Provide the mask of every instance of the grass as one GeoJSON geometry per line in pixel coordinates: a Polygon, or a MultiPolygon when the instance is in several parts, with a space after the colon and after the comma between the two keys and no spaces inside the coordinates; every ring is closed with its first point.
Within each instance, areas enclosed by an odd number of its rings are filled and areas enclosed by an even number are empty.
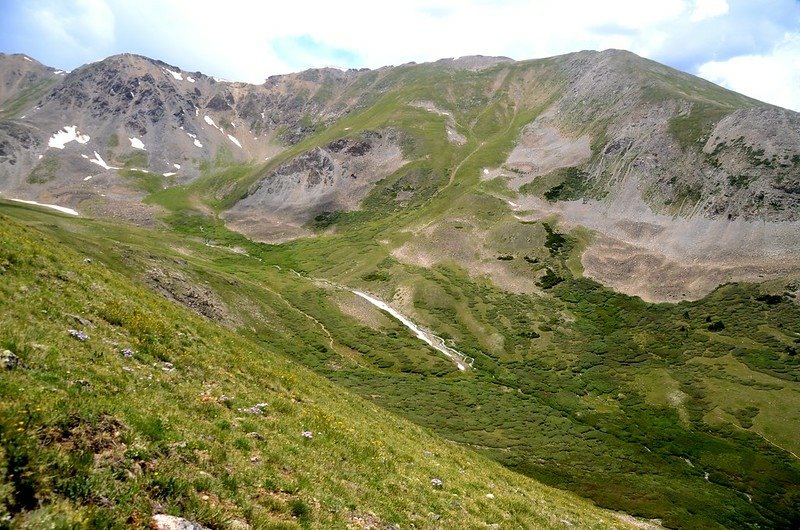
{"type": "Polygon", "coordinates": [[[435,436],[339,389],[290,360],[164,300],[107,267],[102,261],[85,262],[82,255],[43,234],[4,217],[0,229],[0,260],[3,270],[0,344],[20,356],[23,366],[0,376],[0,459],[2,466],[0,509],[15,527],[145,527],[155,505],[213,528],[226,528],[236,519],[261,528],[341,528],[365,518],[390,524],[459,528],[495,522],[521,527],[550,527],[565,519],[588,529],[623,525],[617,518],[575,497],[541,485],[435,436]],[[90,336],[84,343],[68,336],[69,328],[81,328],[90,336]],[[242,410],[262,401],[268,403],[263,414],[248,414],[242,410]],[[431,487],[431,478],[443,479],[443,489],[431,487]],[[306,430],[313,432],[311,440],[299,435],[306,430]],[[134,352],[128,357],[120,353],[125,347],[134,352]]]}
{"type": "Polygon", "coordinates": [[[57,79],[50,78],[48,79],[42,79],[19,91],[14,97],[2,102],[2,109],[0,109],[0,119],[11,119],[16,117],[22,113],[26,108],[39,98],[43,96],[53,85],[57,83],[57,79]]]}
{"type": "MultiPolygon", "coordinates": [[[[387,257],[385,248],[375,242],[383,230],[369,222],[360,229],[279,246],[258,245],[205,223],[207,239],[196,240],[164,232],[157,237],[148,231],[42,214],[17,206],[5,208],[100,262],[136,280],[151,267],[177,267],[218,294],[232,313],[242,339],[288,356],[344,388],[528,476],[589,497],[603,506],[663,519],[668,526],[743,526],[744,522],[785,527],[796,515],[790,500],[800,479],[792,433],[795,420],[781,421],[767,401],[778,399],[784,411],[798,408],[797,362],[787,354],[777,355],[797,331],[798,308],[785,300],[770,305],[755,286],[725,286],[702,301],[672,305],[651,305],[607,290],[590,281],[576,278],[567,264],[585,236],[561,233],[549,223],[550,231],[566,244],[545,246],[548,230],[542,229],[537,265],[518,258],[506,263],[541,271],[548,266],[564,280],[548,290],[549,296],[509,295],[488,281],[472,279],[456,267],[415,268],[387,257]],[[475,371],[463,375],[436,353],[424,347],[393,320],[376,330],[342,313],[336,300],[342,294],[295,275],[289,268],[342,280],[389,299],[396,289],[412,289],[411,317],[453,341],[458,350],[475,358],[475,371]],[[732,354],[743,372],[714,365],[714,361],[732,354]],[[249,256],[203,245],[205,241],[230,247],[242,244],[249,256]],[[724,321],[724,331],[708,332],[709,322],[724,321]],[[685,396],[677,407],[668,397],[674,390],[685,396]],[[736,416],[751,416],[752,427],[744,428],[736,416]],[[717,380],[734,385],[711,392],[717,380]],[[757,384],[751,383],[746,373],[758,374],[757,384]],[[673,381],[659,398],[665,380],[673,381]]],[[[160,361],[172,349],[154,346],[151,355],[160,361]]]]}

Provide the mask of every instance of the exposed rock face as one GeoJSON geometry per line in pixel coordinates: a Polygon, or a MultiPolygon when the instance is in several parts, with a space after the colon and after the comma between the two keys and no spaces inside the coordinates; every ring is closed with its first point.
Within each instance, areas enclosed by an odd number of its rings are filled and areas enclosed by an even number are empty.
{"type": "Polygon", "coordinates": [[[218,323],[229,326],[233,321],[227,308],[224,304],[210,288],[198,284],[177,271],[154,267],[147,272],[146,280],[155,291],[167,298],[173,300],[206,317],[218,323]]]}
{"type": "Polygon", "coordinates": [[[401,167],[404,162],[400,144],[400,134],[394,130],[366,132],[354,138],[340,138],[323,147],[311,149],[288,161],[267,174],[251,191],[250,195],[225,214],[226,220],[237,229],[255,238],[267,241],[278,241],[294,234],[302,234],[302,226],[321,213],[354,210],[376,183],[401,167]],[[276,222],[282,227],[280,232],[275,231],[276,222]]]}
{"type": "Polygon", "coordinates": [[[0,55],[0,191],[12,196],[36,200],[56,197],[61,204],[75,206],[91,198],[95,212],[118,209],[119,203],[136,204],[144,194],[118,173],[119,168],[145,170],[159,175],[168,174],[172,183],[187,183],[200,175],[198,160],[260,161],[303,139],[343,115],[363,94],[337,99],[344,89],[361,75],[358,71],[316,70],[271,78],[263,85],[223,82],[197,72],[191,74],[167,63],[124,53],[80,68],[65,75],[19,56],[0,55]],[[66,127],[73,127],[87,140],[53,147],[50,140],[66,127]]]}

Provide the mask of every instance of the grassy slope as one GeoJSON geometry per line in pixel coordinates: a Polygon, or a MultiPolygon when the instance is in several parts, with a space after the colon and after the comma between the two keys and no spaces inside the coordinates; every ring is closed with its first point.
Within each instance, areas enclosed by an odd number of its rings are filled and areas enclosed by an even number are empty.
{"type": "Polygon", "coordinates": [[[3,268],[0,313],[0,346],[15,351],[25,366],[0,374],[0,507],[16,526],[144,526],[154,508],[180,514],[216,528],[225,528],[234,517],[258,527],[341,527],[359,520],[407,525],[461,528],[493,523],[517,527],[552,527],[571,522],[582,527],[605,528],[620,521],[578,499],[515,474],[464,449],[458,448],[343,391],[293,362],[154,295],[99,262],[84,262],[81,255],[35,229],[26,228],[4,216],[0,225],[0,262],[3,268]],[[91,337],[83,343],[66,334],[71,327],[84,330],[91,337]],[[267,402],[263,415],[250,415],[240,409],[267,402]],[[432,477],[445,481],[442,490],[431,487],[432,477]],[[129,358],[119,353],[125,347],[137,352],[129,358]],[[313,440],[300,436],[305,429],[314,432],[313,440]],[[175,369],[166,372],[164,362],[173,363],[175,369]]]}
{"type": "MultiPolygon", "coordinates": [[[[542,244],[546,236],[540,224],[520,226],[478,178],[481,168],[496,166],[504,159],[520,128],[536,116],[564,85],[552,60],[474,72],[446,72],[423,66],[398,68],[380,80],[385,93],[364,112],[353,114],[272,160],[266,169],[306,149],[361,130],[393,126],[409,134],[406,156],[439,187],[420,189],[410,208],[399,207],[384,190],[403,180],[402,171],[378,185],[364,202],[362,210],[337,217],[338,233],[275,247],[256,246],[227,231],[217,219],[186,210],[190,196],[217,210],[235,202],[265,168],[220,168],[188,188],[155,194],[151,199],[174,210],[170,220],[180,233],[243,248],[268,263],[370,290],[390,299],[398,289],[413,292],[414,316],[476,358],[477,374],[461,377],[406,340],[401,329],[384,329],[379,335],[340,313],[330,294],[274,273],[247,271],[250,266],[231,256],[214,264],[247,276],[253,293],[262,285],[279,285],[283,301],[268,295],[260,301],[267,306],[285,304],[296,309],[278,334],[249,321],[256,337],[282,349],[290,346],[279,334],[295,335],[311,315],[325,330],[310,328],[298,333],[305,341],[315,335],[316,347],[294,352],[306,365],[389,408],[527,474],[593,498],[600,503],[686,527],[763,525],[784,527],[797,518],[798,464],[788,451],[798,454],[794,433],[800,420],[792,411],[780,418],[771,411],[775,402],[786,412],[798,409],[797,362],[786,353],[800,315],[791,303],[768,308],[753,299],[759,292],[752,287],[732,287],[693,305],[650,306],[573,278],[579,249],[552,254],[542,244]],[[533,284],[548,268],[567,280],[545,297],[510,296],[489,282],[469,277],[456,263],[428,270],[400,264],[389,253],[411,236],[399,228],[425,226],[450,217],[469,220],[499,243],[518,233],[524,243],[496,246],[497,255],[513,252],[512,271],[533,284]],[[467,143],[456,147],[446,141],[445,117],[407,105],[418,100],[429,100],[450,114],[467,143]],[[728,328],[720,333],[708,333],[706,318],[723,318],[728,328]],[[678,392],[656,398],[665,371],[678,392]],[[739,373],[718,359],[731,353],[739,373]],[[531,266],[519,258],[535,255],[541,262],[531,266]],[[525,335],[529,330],[541,336],[536,340],[525,335]],[[709,360],[704,364],[690,362],[697,357],[709,360]]],[[[654,84],[675,98],[688,91],[732,108],[749,102],[726,100],[721,90],[672,77],[654,84]]],[[[587,235],[575,233],[573,247],[587,235]]],[[[432,239],[431,248],[446,242],[432,239]]]]}

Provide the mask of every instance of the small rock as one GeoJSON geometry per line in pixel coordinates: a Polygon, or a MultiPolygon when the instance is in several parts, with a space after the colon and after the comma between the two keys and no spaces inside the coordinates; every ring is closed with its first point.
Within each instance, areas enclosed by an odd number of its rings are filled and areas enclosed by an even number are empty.
{"type": "Polygon", "coordinates": [[[151,530],[209,530],[208,528],[196,523],[183,518],[163,514],[153,515],[150,525],[151,530]]]}
{"type": "Polygon", "coordinates": [[[303,431],[300,435],[307,439],[312,439],[313,437],[313,433],[310,431],[303,431]]]}
{"type": "Polygon", "coordinates": [[[19,358],[13,353],[9,350],[3,350],[0,354],[0,368],[10,370],[18,367],[20,363],[19,358]]]}
{"type": "Polygon", "coordinates": [[[432,480],[431,478],[431,485],[435,488],[439,488],[439,489],[443,487],[443,482],[441,479],[437,478],[433,478],[432,480]]]}
{"type": "Polygon", "coordinates": [[[228,524],[228,530],[251,530],[251,526],[247,522],[237,519],[232,519],[228,524]]]}
{"type": "Polygon", "coordinates": [[[237,411],[242,412],[257,415],[263,415],[265,409],[268,405],[268,403],[259,403],[247,408],[241,408],[237,411]]]}
{"type": "Polygon", "coordinates": [[[494,494],[490,493],[488,493],[487,495],[486,493],[486,498],[492,500],[490,499],[495,499],[495,498],[494,494]]]}
{"type": "Polygon", "coordinates": [[[121,350],[120,349],[120,353],[124,356],[122,357],[132,357],[135,353],[135,351],[129,348],[125,348],[121,350]]]}
{"type": "Polygon", "coordinates": [[[68,332],[72,337],[82,342],[88,341],[89,337],[85,332],[78,330],[73,329],[69,329],[68,332]]]}
{"type": "Polygon", "coordinates": [[[254,432],[248,432],[245,437],[251,438],[257,440],[262,440],[264,439],[262,435],[260,433],[256,432],[252,431],[254,432]]]}
{"type": "Polygon", "coordinates": [[[92,259],[87,257],[83,259],[84,263],[90,264],[92,263],[92,259]]]}

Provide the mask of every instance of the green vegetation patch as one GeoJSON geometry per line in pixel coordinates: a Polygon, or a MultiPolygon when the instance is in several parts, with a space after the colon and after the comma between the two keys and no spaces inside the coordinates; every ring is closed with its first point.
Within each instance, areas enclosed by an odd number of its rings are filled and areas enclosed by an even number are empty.
{"type": "Polygon", "coordinates": [[[40,160],[31,172],[26,179],[28,183],[35,184],[41,184],[49,182],[55,179],[60,165],[57,156],[53,154],[46,153],[44,157],[40,160]]]}

